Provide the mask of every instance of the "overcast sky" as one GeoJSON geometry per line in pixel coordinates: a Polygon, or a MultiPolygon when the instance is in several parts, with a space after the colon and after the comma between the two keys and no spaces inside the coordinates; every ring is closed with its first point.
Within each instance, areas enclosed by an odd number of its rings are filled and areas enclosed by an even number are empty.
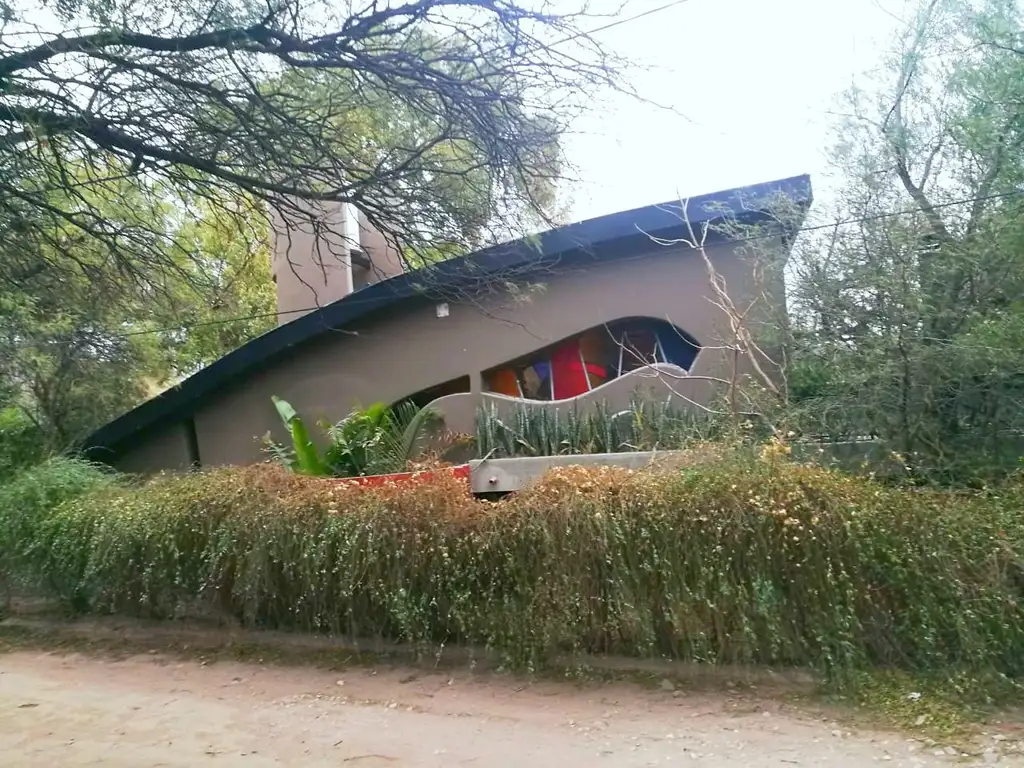
{"type": "MultiPolygon", "coordinates": [[[[653,71],[635,73],[632,79],[640,93],[672,106],[687,117],[680,117],[623,97],[609,109],[582,119],[566,147],[583,183],[573,190],[572,218],[580,219],[674,199],[677,195],[698,194],[810,172],[819,200],[828,187],[824,149],[828,141],[829,111],[837,93],[850,86],[857,74],[877,64],[905,7],[899,1],[861,0],[689,0],[677,6],[600,33],[600,40],[624,54],[653,66],[653,71]]],[[[628,0],[625,17],[665,4],[667,0],[628,0]]]]}

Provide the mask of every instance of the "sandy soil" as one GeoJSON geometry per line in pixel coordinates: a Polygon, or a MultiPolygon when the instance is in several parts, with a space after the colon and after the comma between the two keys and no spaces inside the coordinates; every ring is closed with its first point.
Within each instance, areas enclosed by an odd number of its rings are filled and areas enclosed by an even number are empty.
{"type": "MultiPolygon", "coordinates": [[[[153,655],[114,661],[89,657],[21,651],[0,655],[0,766],[247,766],[527,766],[531,767],[692,765],[710,767],[827,766],[849,768],[884,762],[893,766],[949,766],[954,759],[901,735],[850,731],[836,723],[750,696],[646,689],[629,684],[575,686],[569,683],[531,683],[487,675],[439,674],[397,669],[351,669],[341,672],[249,664],[184,662],[153,655]]],[[[991,753],[984,762],[1000,759],[991,753]]]]}

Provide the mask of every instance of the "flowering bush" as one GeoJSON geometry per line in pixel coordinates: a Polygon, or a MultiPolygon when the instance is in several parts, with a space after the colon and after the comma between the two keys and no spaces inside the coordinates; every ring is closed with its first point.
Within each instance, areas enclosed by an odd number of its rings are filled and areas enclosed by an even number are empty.
{"type": "Polygon", "coordinates": [[[454,643],[484,644],[515,666],[536,668],[560,653],[592,652],[669,657],[697,661],[812,665],[835,674],[877,663],[915,669],[967,664],[1017,674],[1024,662],[1022,489],[1015,485],[983,494],[898,490],[790,461],[783,450],[773,447],[759,454],[726,452],[676,472],[570,468],[555,470],[533,488],[500,502],[476,500],[457,479],[369,488],[295,475],[271,465],[156,479],[142,488],[104,487],[60,505],[34,531],[32,570],[54,594],[94,611],[170,618],[187,603],[226,612],[248,625],[386,638],[431,646],[454,643]]]}

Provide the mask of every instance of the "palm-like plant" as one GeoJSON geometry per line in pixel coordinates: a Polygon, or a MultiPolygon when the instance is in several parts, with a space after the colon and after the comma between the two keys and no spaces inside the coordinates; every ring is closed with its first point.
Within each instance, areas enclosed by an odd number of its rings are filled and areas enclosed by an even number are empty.
{"type": "Polygon", "coordinates": [[[316,448],[302,419],[288,402],[272,395],[272,400],[277,411],[292,439],[292,445],[289,449],[274,442],[268,435],[265,440],[268,452],[274,459],[290,467],[295,473],[316,476],[330,475],[330,471],[326,464],[322,461],[316,448]]]}
{"type": "Polygon", "coordinates": [[[274,397],[274,404],[292,438],[292,447],[289,449],[267,440],[267,451],[273,459],[290,467],[298,473],[319,476],[355,477],[404,471],[423,448],[431,429],[443,423],[443,414],[429,406],[420,408],[410,402],[404,402],[392,407],[379,403],[354,411],[334,425],[321,423],[329,438],[329,444],[322,458],[313,443],[301,418],[287,402],[274,397]]]}

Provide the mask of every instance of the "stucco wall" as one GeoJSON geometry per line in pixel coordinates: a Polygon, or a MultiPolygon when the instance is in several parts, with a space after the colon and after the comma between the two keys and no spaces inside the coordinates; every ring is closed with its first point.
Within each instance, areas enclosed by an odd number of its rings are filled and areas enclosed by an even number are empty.
{"type": "Polygon", "coordinates": [[[673,365],[661,363],[627,373],[575,398],[557,401],[525,401],[490,392],[452,394],[437,399],[430,404],[443,414],[447,429],[464,434],[474,435],[477,411],[483,405],[495,408],[501,419],[510,417],[519,409],[556,411],[560,414],[592,412],[599,406],[605,405],[614,410],[627,408],[636,393],[653,401],[664,401],[671,396],[681,406],[688,402],[706,404],[712,401],[716,390],[715,383],[694,373],[692,377],[673,365]]]}
{"type": "Polygon", "coordinates": [[[387,239],[382,232],[368,222],[364,215],[359,213],[359,233],[361,246],[371,263],[371,267],[367,269],[363,267],[353,267],[364,272],[363,282],[367,285],[401,274],[404,270],[404,266],[398,251],[387,239]]]}
{"type": "MultiPolygon", "coordinates": [[[[202,465],[252,462],[261,458],[258,438],[269,431],[283,439],[282,428],[270,401],[272,394],[288,399],[309,424],[321,419],[337,421],[355,406],[379,401],[392,402],[434,384],[468,374],[479,392],[480,372],[607,321],[634,315],[667,319],[690,334],[704,347],[714,347],[729,337],[727,318],[710,303],[706,269],[699,255],[686,247],[666,248],[651,245],[651,255],[602,263],[536,279],[543,281],[543,289],[512,295],[493,295],[474,302],[448,301],[448,316],[439,317],[434,303],[407,303],[404,309],[369,318],[356,327],[338,329],[302,346],[224,392],[194,415],[202,465]]],[[[709,251],[737,303],[750,292],[749,270],[729,246],[716,246],[709,251]]],[[[730,368],[722,352],[704,348],[695,364],[694,374],[717,375],[730,368]]]]}
{"type": "Polygon", "coordinates": [[[185,420],[143,434],[135,444],[132,450],[118,458],[114,463],[115,468],[120,472],[146,474],[158,470],[187,470],[191,465],[189,450],[189,438],[185,420]]]}
{"type": "Polygon", "coordinates": [[[349,261],[349,244],[344,235],[346,224],[346,207],[342,204],[317,205],[303,202],[300,207],[308,208],[321,222],[315,231],[310,220],[298,215],[284,217],[275,209],[271,209],[271,271],[276,287],[278,319],[279,324],[286,323],[318,307],[327,305],[350,294],[353,289],[352,272],[349,261]]]}

